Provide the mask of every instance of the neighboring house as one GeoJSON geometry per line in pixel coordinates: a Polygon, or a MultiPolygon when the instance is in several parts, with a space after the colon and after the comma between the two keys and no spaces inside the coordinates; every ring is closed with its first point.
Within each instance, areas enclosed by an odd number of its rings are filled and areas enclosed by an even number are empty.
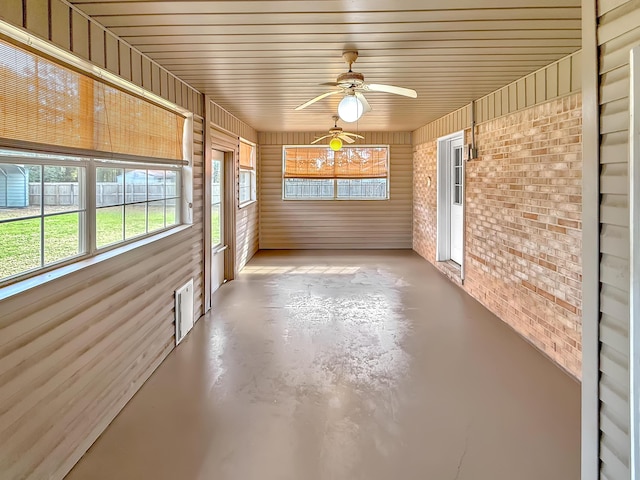
{"type": "Polygon", "coordinates": [[[7,207],[25,207],[29,206],[29,192],[28,173],[24,167],[19,165],[4,164],[0,166],[0,208],[7,207]]]}

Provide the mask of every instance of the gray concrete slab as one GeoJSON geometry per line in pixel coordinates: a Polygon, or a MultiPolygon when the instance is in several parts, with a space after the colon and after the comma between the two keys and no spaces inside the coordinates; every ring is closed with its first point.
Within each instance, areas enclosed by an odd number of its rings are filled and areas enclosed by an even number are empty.
{"type": "Polygon", "coordinates": [[[66,479],[297,480],[380,480],[384,479],[475,480],[577,480],[580,476],[580,386],[518,335],[412,251],[264,251],[255,256],[236,281],[225,284],[214,296],[214,310],[200,321],[185,341],[170,355],[72,471],[66,479]]]}

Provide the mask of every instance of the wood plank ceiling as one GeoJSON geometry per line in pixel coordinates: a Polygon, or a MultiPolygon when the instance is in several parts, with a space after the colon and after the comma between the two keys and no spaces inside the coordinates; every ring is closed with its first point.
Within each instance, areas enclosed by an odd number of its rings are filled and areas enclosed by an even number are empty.
{"type": "Polygon", "coordinates": [[[553,61],[580,49],[580,0],[352,0],[172,1],[126,0],[71,0],[74,5],[203,93],[211,95],[215,102],[260,131],[297,131],[322,130],[331,126],[341,95],[329,97],[300,112],[293,108],[309,99],[331,89],[317,84],[332,81],[348,68],[340,56],[344,49],[357,49],[360,55],[353,70],[363,73],[367,82],[391,84],[415,89],[419,93],[416,100],[384,93],[371,92],[366,95],[373,109],[355,124],[342,124],[350,130],[371,131],[411,131],[553,61]]]}

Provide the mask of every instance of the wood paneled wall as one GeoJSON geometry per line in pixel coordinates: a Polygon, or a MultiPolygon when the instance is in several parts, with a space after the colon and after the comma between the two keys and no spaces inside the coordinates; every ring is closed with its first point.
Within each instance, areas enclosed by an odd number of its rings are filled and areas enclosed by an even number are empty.
{"type": "Polygon", "coordinates": [[[259,133],[259,155],[260,175],[259,179],[260,221],[260,249],[272,249],[393,248],[412,248],[412,155],[411,134],[407,132],[361,132],[366,138],[360,143],[390,145],[390,199],[386,201],[296,201],[282,199],[282,145],[307,145],[317,137],[327,132],[290,132],[286,133],[259,133]]]}
{"type": "MultiPolygon", "coordinates": [[[[249,125],[237,118],[212,101],[209,110],[211,118],[209,119],[212,130],[212,138],[215,146],[216,130],[221,131],[235,138],[236,142],[234,167],[235,171],[234,179],[234,207],[236,211],[235,267],[236,272],[240,271],[258,250],[259,220],[259,208],[257,202],[243,207],[239,207],[239,147],[240,137],[256,144],[258,137],[257,132],[249,125]]],[[[256,173],[259,180],[259,167],[256,173]]]]}
{"type": "MultiPolygon", "coordinates": [[[[556,98],[576,93],[581,91],[581,51],[578,51],[495,91],[475,101],[475,120],[476,124],[484,122],[540,104],[556,98]]],[[[414,131],[413,136],[414,145],[419,145],[470,127],[472,118],[472,105],[468,104],[414,131]]]]}
{"type": "Polygon", "coordinates": [[[205,137],[204,128],[204,118],[198,115],[194,115],[193,122],[193,197],[192,201],[193,207],[193,223],[191,227],[193,231],[191,235],[192,241],[191,249],[199,253],[195,263],[199,266],[198,270],[194,269],[194,320],[197,320],[200,316],[204,314],[204,272],[203,268],[204,262],[204,160],[205,137]]]}
{"type": "Polygon", "coordinates": [[[56,280],[48,282],[0,302],[0,466],[1,478],[62,479],[174,347],[174,291],[190,279],[194,278],[194,321],[203,314],[202,268],[203,240],[202,210],[203,128],[202,118],[195,117],[193,168],[194,174],[194,223],[183,231],[106,259],[56,280]]]}
{"type": "Polygon", "coordinates": [[[0,18],[11,24],[25,28],[35,35],[60,47],[139,86],[199,115],[203,115],[203,95],[195,89],[169,72],[158,64],[87,16],[76,8],[61,0],[2,0],[0,11],[0,18]]]}
{"type": "Polygon", "coordinates": [[[239,119],[217,104],[212,102],[211,107],[211,117],[210,122],[220,129],[226,131],[251,142],[256,143],[258,139],[258,134],[251,126],[239,119]]]}
{"type": "Polygon", "coordinates": [[[640,43],[640,4],[634,0],[622,1],[597,1],[598,22],[597,35],[599,54],[598,64],[600,147],[599,157],[600,165],[600,242],[599,246],[600,270],[599,378],[600,432],[600,478],[612,480],[628,480],[634,477],[630,469],[631,440],[630,435],[630,369],[629,365],[630,321],[630,293],[629,164],[630,84],[629,50],[640,43]]]}

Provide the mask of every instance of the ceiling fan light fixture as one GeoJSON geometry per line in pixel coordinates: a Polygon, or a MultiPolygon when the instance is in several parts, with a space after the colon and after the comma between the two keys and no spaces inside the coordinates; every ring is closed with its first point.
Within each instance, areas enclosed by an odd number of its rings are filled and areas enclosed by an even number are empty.
{"type": "Polygon", "coordinates": [[[330,148],[334,151],[338,151],[341,149],[343,144],[341,139],[336,137],[331,140],[329,144],[330,148]]]}
{"type": "Polygon", "coordinates": [[[364,111],[364,107],[361,101],[354,95],[348,94],[341,100],[338,106],[338,112],[340,119],[347,123],[351,123],[357,121],[362,115],[364,111]]]}

